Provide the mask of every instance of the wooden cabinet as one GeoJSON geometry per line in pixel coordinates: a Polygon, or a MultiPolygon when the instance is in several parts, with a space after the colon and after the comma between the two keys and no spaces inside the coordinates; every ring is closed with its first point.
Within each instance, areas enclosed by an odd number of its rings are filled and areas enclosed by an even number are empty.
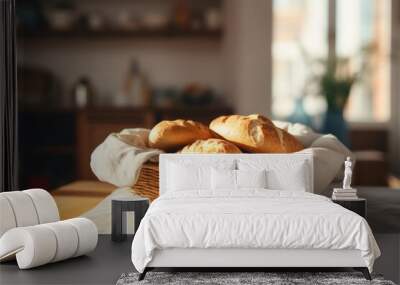
{"type": "Polygon", "coordinates": [[[91,154],[96,147],[105,140],[107,136],[111,133],[119,132],[123,129],[128,128],[135,128],[140,127],[145,128],[149,128],[153,125],[155,120],[153,112],[149,109],[140,108],[134,109],[103,109],[83,110],[77,112],[77,124],[76,128],[77,132],[77,160],[77,171],[79,179],[91,179],[95,178],[90,168],[90,158],[91,154]]]}
{"type": "Polygon", "coordinates": [[[18,126],[19,178],[19,187],[22,189],[39,187],[47,189],[51,189],[60,185],[67,183],[75,178],[77,174],[75,169],[76,135],[75,131],[76,119],[75,113],[70,110],[49,108],[31,109],[27,110],[21,107],[18,114],[18,126]]]}
{"type": "Polygon", "coordinates": [[[207,124],[213,119],[218,116],[232,113],[232,109],[227,107],[210,107],[198,108],[191,107],[179,108],[174,108],[116,108],[84,110],[77,112],[76,128],[77,132],[77,149],[76,156],[78,179],[94,179],[95,177],[90,168],[90,158],[91,154],[96,147],[105,140],[109,133],[118,132],[126,128],[135,128],[139,127],[146,128],[152,128],[158,122],[162,120],[187,119],[195,120],[207,124]]]}
{"type": "Polygon", "coordinates": [[[96,179],[90,168],[90,156],[93,151],[110,133],[118,132],[126,128],[151,128],[160,120],[189,119],[196,120],[207,124],[213,119],[218,116],[232,113],[232,108],[216,106],[210,107],[138,108],[98,108],[78,110],[74,109],[39,108],[26,110],[21,108],[19,114],[19,127],[20,185],[25,188],[36,187],[43,187],[49,189],[53,189],[68,182],[80,179],[96,179]]]}
{"type": "Polygon", "coordinates": [[[389,134],[387,129],[372,129],[368,128],[362,129],[357,129],[353,128],[350,133],[351,143],[351,148],[356,158],[356,162],[354,171],[353,184],[363,186],[388,186],[389,168],[389,162],[388,158],[389,148],[388,144],[389,140],[389,134]]]}

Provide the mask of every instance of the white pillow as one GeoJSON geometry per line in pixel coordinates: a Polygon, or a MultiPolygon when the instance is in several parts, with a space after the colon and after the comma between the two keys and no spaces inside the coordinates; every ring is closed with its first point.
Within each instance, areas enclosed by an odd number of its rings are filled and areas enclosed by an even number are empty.
{"type": "Polygon", "coordinates": [[[266,170],[239,170],[217,169],[213,168],[211,172],[212,182],[212,189],[215,190],[221,189],[228,190],[237,190],[241,188],[266,188],[267,184],[266,170]]]}
{"type": "Polygon", "coordinates": [[[309,189],[311,189],[310,185],[309,176],[310,176],[307,164],[304,161],[299,163],[292,163],[290,171],[283,171],[276,169],[272,169],[267,172],[268,188],[274,190],[299,191],[305,192],[309,189]]]}
{"type": "Polygon", "coordinates": [[[211,189],[210,176],[211,167],[200,166],[187,166],[180,164],[170,163],[168,167],[168,174],[167,182],[169,191],[181,191],[197,189],[211,189]]]}
{"type": "Polygon", "coordinates": [[[259,159],[257,160],[238,160],[238,166],[239,170],[255,171],[256,170],[265,169],[267,178],[266,180],[267,184],[267,189],[276,190],[299,191],[311,191],[312,185],[310,169],[305,161],[293,160],[276,160],[272,159],[266,160],[259,159]]]}
{"type": "Polygon", "coordinates": [[[240,188],[267,188],[267,172],[264,168],[263,170],[236,170],[236,175],[237,187],[240,188]]]}
{"type": "Polygon", "coordinates": [[[192,163],[190,160],[177,160],[179,161],[170,162],[166,165],[167,169],[167,181],[166,185],[167,187],[167,191],[175,191],[198,190],[211,190],[211,168],[220,169],[235,169],[236,162],[232,160],[220,160],[213,162],[208,161],[197,164],[192,163]]]}
{"type": "Polygon", "coordinates": [[[218,169],[212,168],[211,173],[212,189],[215,190],[222,189],[231,190],[235,190],[236,188],[236,170],[222,169],[218,169]]]}

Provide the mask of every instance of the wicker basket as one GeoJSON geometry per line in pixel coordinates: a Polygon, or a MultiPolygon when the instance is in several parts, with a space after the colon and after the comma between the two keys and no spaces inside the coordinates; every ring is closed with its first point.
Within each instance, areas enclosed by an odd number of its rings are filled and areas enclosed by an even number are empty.
{"type": "Polygon", "coordinates": [[[152,201],[159,196],[159,167],[158,163],[152,163],[148,162],[143,165],[140,172],[138,179],[136,183],[132,188],[135,193],[141,196],[148,198],[152,201]]]}

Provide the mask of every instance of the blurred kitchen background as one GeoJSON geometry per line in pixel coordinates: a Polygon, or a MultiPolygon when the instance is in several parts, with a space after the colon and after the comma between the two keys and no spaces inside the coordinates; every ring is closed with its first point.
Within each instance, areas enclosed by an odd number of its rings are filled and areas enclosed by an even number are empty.
{"type": "Polygon", "coordinates": [[[160,120],[182,118],[197,120],[206,123],[220,115],[235,113],[243,114],[260,113],[276,119],[307,124],[319,132],[333,133],[358,155],[354,184],[399,187],[400,159],[400,82],[399,78],[400,6],[397,1],[383,0],[146,0],[17,0],[18,34],[18,49],[20,172],[20,187],[25,188],[38,186],[52,190],[71,181],[95,180],[89,165],[91,151],[110,133],[126,128],[141,127],[150,128],[160,120]]]}

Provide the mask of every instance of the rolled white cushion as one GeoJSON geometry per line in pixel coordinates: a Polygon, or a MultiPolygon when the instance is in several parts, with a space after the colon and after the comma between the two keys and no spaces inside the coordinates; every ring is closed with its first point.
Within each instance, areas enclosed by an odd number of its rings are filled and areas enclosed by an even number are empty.
{"type": "Polygon", "coordinates": [[[81,255],[88,253],[96,247],[98,238],[97,233],[97,229],[93,222],[85,218],[76,218],[70,220],[26,227],[15,228],[8,231],[0,238],[0,261],[8,260],[16,256],[17,262],[20,269],[26,269],[36,267],[47,263],[54,262],[81,255]]]}
{"type": "Polygon", "coordinates": [[[4,196],[0,195],[0,237],[6,232],[11,229],[17,227],[16,222],[12,207],[11,206],[9,201],[4,196]]]}
{"type": "Polygon", "coordinates": [[[29,195],[21,191],[13,191],[9,192],[4,192],[0,194],[0,195],[4,197],[9,201],[15,217],[17,227],[22,227],[34,225],[38,224],[39,222],[38,216],[33,202],[29,195]]]}
{"type": "Polygon", "coordinates": [[[95,249],[97,245],[98,239],[98,231],[96,225],[90,220],[86,218],[75,218],[63,221],[63,222],[72,225],[76,229],[78,236],[78,247],[74,255],[74,257],[82,255],[87,253],[95,249]]]}
{"type": "Polygon", "coordinates": [[[74,228],[72,228],[71,224],[63,222],[57,222],[53,223],[44,224],[43,226],[49,228],[54,234],[56,238],[57,244],[57,250],[55,255],[51,261],[55,262],[69,258],[75,255],[78,248],[78,244],[79,240],[78,238],[78,234],[74,228]]]}
{"type": "Polygon", "coordinates": [[[56,238],[52,230],[42,225],[38,225],[34,226],[14,228],[5,233],[0,240],[0,261],[13,259],[15,255],[20,269],[26,269],[42,265],[51,262],[55,255],[57,250],[57,243],[56,238]]]}
{"type": "Polygon", "coordinates": [[[28,226],[52,222],[59,221],[59,215],[57,206],[52,196],[46,191],[42,189],[31,189],[23,191],[16,191],[0,193],[0,237],[8,230],[15,227],[28,226]]]}
{"type": "Polygon", "coordinates": [[[29,195],[33,202],[36,209],[37,215],[38,215],[39,223],[40,224],[55,222],[60,220],[58,209],[56,204],[53,198],[48,191],[41,189],[29,189],[22,192],[29,195]]]}

